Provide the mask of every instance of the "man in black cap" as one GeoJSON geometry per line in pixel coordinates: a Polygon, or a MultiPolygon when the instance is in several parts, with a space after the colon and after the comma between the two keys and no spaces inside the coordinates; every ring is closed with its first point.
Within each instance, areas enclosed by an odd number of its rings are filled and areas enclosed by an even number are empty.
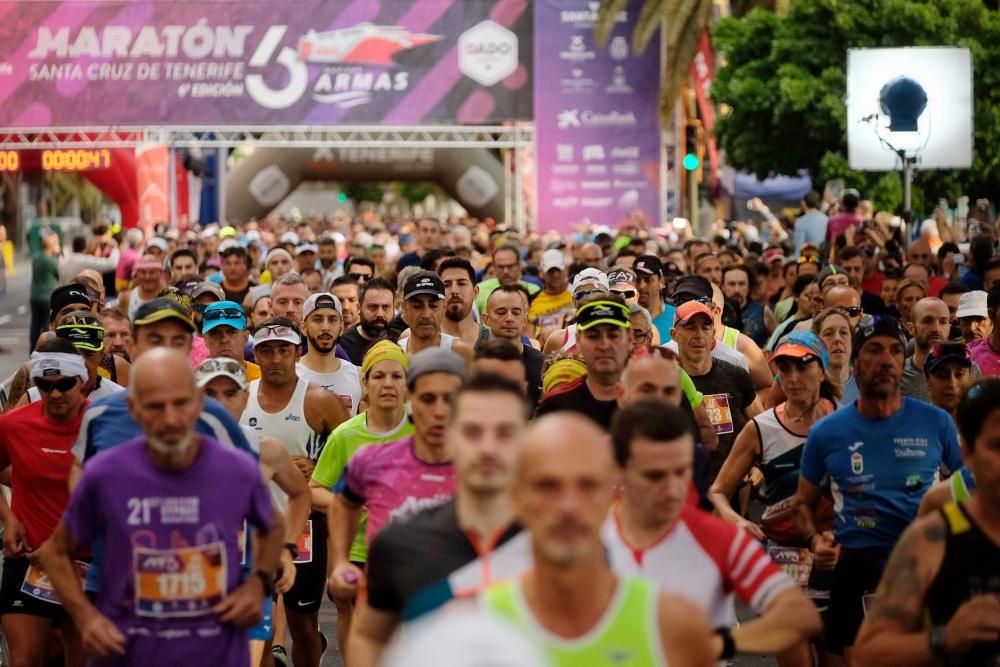
{"type": "Polygon", "coordinates": [[[905,528],[915,519],[921,499],[937,478],[941,465],[954,472],[962,465],[955,423],[945,411],[921,401],[903,396],[901,388],[906,340],[904,330],[895,318],[881,317],[856,332],[853,348],[853,366],[860,394],[859,401],[842,407],[813,426],[803,447],[799,485],[795,500],[799,530],[815,555],[814,568],[833,570],[827,619],[827,645],[834,654],[843,654],[851,663],[851,648],[865,614],[864,598],[875,590],[892,549],[905,528]],[[828,479],[835,492],[837,507],[832,531],[824,530],[815,514],[828,479]]]}
{"type": "Polygon", "coordinates": [[[627,331],[631,326],[629,309],[620,295],[599,293],[583,298],[576,315],[577,348],[588,370],[586,375],[547,394],[537,406],[536,417],[553,412],[568,410],[578,412],[592,419],[607,430],[617,406],[617,387],[631,348],[631,341],[627,331]]]}
{"type": "Polygon", "coordinates": [[[443,281],[438,275],[430,271],[420,270],[408,278],[404,284],[402,317],[410,328],[410,337],[399,339],[399,345],[411,357],[425,349],[437,347],[453,350],[468,363],[472,362],[473,350],[469,345],[456,337],[442,333],[441,328],[444,315],[445,290],[443,281]]]}
{"type": "Polygon", "coordinates": [[[673,325],[674,315],[674,305],[665,303],[664,294],[664,287],[663,264],[656,255],[644,255],[637,258],[632,268],[636,274],[640,305],[647,309],[652,317],[653,326],[658,330],[660,343],[667,343],[670,339],[670,330],[673,325]]]}

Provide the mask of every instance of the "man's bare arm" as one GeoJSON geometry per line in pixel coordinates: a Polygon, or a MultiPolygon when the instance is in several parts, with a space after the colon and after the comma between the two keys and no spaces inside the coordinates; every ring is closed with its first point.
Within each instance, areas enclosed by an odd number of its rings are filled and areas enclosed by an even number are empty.
{"type": "Polygon", "coordinates": [[[354,618],[349,633],[345,658],[347,667],[376,667],[388,642],[399,623],[398,615],[388,612],[380,611],[372,608],[366,603],[362,603],[356,608],[354,618]]]}
{"type": "Polygon", "coordinates": [[[679,596],[661,593],[659,603],[659,627],[664,654],[668,664],[698,667],[712,667],[717,664],[720,650],[716,647],[705,613],[694,604],[679,596]]]}

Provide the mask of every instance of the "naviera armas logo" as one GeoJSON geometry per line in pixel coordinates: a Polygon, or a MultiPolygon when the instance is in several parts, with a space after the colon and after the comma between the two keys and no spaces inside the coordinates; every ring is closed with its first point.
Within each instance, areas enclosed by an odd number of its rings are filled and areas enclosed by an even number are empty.
{"type": "Polygon", "coordinates": [[[518,39],[514,33],[502,26],[490,20],[485,20],[463,33],[458,40],[459,60],[459,68],[463,74],[485,86],[491,86],[499,82],[514,72],[518,66],[518,39]]]}

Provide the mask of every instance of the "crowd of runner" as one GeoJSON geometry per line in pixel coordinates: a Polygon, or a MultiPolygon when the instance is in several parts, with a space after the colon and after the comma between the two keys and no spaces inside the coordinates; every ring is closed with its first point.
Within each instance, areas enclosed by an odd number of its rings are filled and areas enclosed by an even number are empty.
{"type": "Polygon", "coordinates": [[[751,655],[774,655],[779,665],[1000,665],[1000,258],[994,255],[996,226],[985,221],[961,247],[944,220],[907,245],[899,228],[849,190],[838,202],[807,194],[799,218],[759,230],[746,224],[707,239],[629,224],[570,235],[521,233],[489,221],[330,216],[252,221],[239,225],[115,233],[99,224],[90,238],[68,239],[42,229],[33,250],[31,356],[0,388],[3,551],[0,618],[12,665],[177,665],[317,667],[335,642],[349,667],[384,665],[714,665],[751,655]],[[336,637],[321,633],[318,613],[328,599],[336,609],[336,637]]]}

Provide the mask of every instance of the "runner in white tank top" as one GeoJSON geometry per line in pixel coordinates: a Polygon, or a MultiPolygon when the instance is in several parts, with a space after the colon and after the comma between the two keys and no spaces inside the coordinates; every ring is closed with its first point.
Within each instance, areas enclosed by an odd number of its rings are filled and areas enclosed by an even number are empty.
{"type": "Polygon", "coordinates": [[[317,434],[309,425],[305,416],[305,398],[310,382],[299,378],[292,396],[286,406],[276,413],[269,413],[262,409],[258,401],[259,380],[252,381],[249,386],[249,398],[240,422],[258,432],[273,437],[282,442],[292,456],[301,456],[316,460],[324,442],[320,442],[322,434],[317,434]]]}
{"type": "MultiPolygon", "coordinates": [[[[444,349],[451,350],[456,337],[442,332],[440,335],[440,342],[439,347],[444,349]]],[[[409,337],[403,338],[398,341],[398,345],[405,351],[407,351],[407,345],[409,337]]]]}

